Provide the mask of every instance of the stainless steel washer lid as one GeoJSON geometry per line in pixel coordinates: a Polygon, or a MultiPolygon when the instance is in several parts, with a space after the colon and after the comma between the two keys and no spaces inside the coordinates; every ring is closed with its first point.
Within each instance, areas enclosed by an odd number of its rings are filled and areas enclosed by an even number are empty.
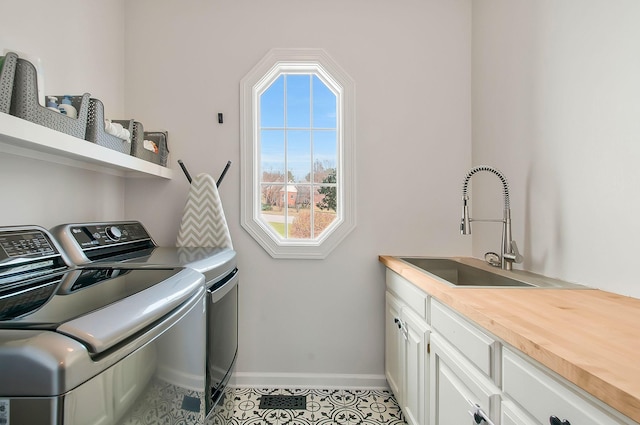
{"type": "MultiPolygon", "coordinates": [[[[202,275],[197,276],[190,269],[183,269],[179,271],[167,269],[171,274],[156,284],[132,295],[126,297],[105,307],[63,323],[57,328],[57,332],[64,334],[82,342],[93,353],[101,353],[132,336],[174,310],[189,299],[205,283],[202,275]]],[[[160,270],[135,270],[123,277],[125,281],[121,282],[124,292],[128,292],[127,287],[135,286],[141,282],[136,279],[154,279],[160,270]],[[146,276],[150,274],[155,276],[146,276]]]]}
{"type": "Polygon", "coordinates": [[[71,337],[85,345],[91,354],[101,353],[133,335],[178,307],[202,287],[204,282],[203,275],[190,269],[176,268],[155,269],[101,268],[90,267],[69,272],[57,288],[53,296],[43,305],[18,317],[0,321],[0,329],[29,329],[52,330],[71,337]]]}

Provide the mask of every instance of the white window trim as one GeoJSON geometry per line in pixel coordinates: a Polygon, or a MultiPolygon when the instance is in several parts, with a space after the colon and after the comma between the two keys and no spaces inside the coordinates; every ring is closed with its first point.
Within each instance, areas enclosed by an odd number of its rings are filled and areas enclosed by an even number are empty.
{"type": "Polygon", "coordinates": [[[273,258],[324,259],[356,226],[355,164],[355,85],[353,81],[323,49],[273,49],[243,78],[240,85],[241,141],[241,225],[273,258]],[[258,88],[264,87],[264,82],[273,79],[274,73],[299,69],[311,66],[320,70],[324,78],[330,78],[332,85],[340,89],[338,112],[339,125],[338,144],[338,201],[343,214],[316,240],[283,239],[277,240],[260,217],[261,206],[259,196],[260,192],[258,175],[259,169],[258,128],[254,125],[259,109],[258,88]]]}

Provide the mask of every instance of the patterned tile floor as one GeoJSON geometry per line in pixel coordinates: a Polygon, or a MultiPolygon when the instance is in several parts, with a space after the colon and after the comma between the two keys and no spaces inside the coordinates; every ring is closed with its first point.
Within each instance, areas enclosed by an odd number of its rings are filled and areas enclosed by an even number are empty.
{"type": "Polygon", "coordinates": [[[400,409],[392,393],[387,390],[278,389],[266,389],[242,388],[233,390],[229,395],[215,416],[214,424],[219,425],[406,425],[400,409]],[[287,395],[306,396],[306,409],[259,409],[260,399],[263,395],[287,395]]]}

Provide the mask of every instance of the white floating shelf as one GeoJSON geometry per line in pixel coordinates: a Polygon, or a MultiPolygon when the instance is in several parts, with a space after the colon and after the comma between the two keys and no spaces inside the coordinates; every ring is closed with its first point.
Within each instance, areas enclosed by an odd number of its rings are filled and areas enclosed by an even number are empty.
{"type": "Polygon", "coordinates": [[[158,177],[168,179],[173,178],[173,171],[169,168],[162,166],[71,136],[5,113],[0,113],[0,152],[53,162],[126,177],[158,177]]]}

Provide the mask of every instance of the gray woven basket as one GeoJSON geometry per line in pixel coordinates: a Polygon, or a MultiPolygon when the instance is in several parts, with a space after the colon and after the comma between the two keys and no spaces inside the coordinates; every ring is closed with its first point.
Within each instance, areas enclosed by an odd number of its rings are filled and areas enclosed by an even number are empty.
{"type": "Polygon", "coordinates": [[[153,131],[151,132],[144,132],[144,140],[149,140],[154,142],[158,147],[158,154],[150,153],[154,155],[154,159],[155,160],[151,161],[157,163],[162,166],[166,166],[168,158],[169,151],[168,146],[168,131],[153,131]]]}
{"type": "Polygon", "coordinates": [[[16,67],[10,113],[15,116],[81,139],[85,137],[90,94],[86,93],[81,96],[70,96],[72,104],[77,110],[77,118],[72,118],[49,109],[39,104],[38,100],[37,73],[36,69],[29,61],[18,58],[16,67]]]}
{"type": "Polygon", "coordinates": [[[0,71],[0,112],[9,113],[13,89],[16,65],[18,57],[16,53],[8,52],[4,58],[4,62],[0,71]]]}
{"type": "MultiPolygon", "coordinates": [[[[144,133],[145,135],[143,124],[135,120],[133,124],[132,140],[131,151],[131,155],[136,157],[156,164],[160,164],[160,160],[159,155],[155,153],[144,148],[144,133]]],[[[122,124],[122,121],[114,120],[112,122],[118,122],[122,124]]]]}
{"type": "MultiPolygon", "coordinates": [[[[90,142],[124,153],[128,155],[131,153],[131,143],[110,134],[105,131],[105,122],[104,105],[99,99],[91,98],[89,103],[89,107],[85,139],[90,142]]],[[[133,134],[133,120],[124,121],[120,120],[121,125],[131,133],[133,134]]]]}
{"type": "MultiPolygon", "coordinates": [[[[152,153],[144,149],[143,145],[144,129],[142,123],[134,120],[132,125],[131,138],[131,148],[130,155],[137,157],[144,160],[151,161],[152,159],[151,155],[147,155],[147,153],[151,154],[152,153]]],[[[112,120],[112,122],[119,123],[124,126],[129,121],[119,120],[112,120]]]]}

